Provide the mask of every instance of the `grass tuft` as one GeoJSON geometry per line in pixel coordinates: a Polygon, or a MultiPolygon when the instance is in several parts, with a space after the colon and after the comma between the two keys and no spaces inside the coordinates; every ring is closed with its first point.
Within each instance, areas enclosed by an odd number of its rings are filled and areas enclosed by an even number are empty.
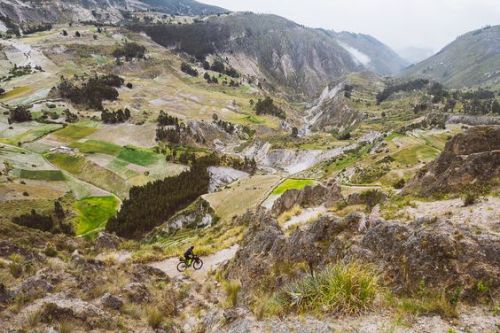
{"type": "Polygon", "coordinates": [[[222,286],[226,294],[226,302],[228,307],[234,307],[237,305],[238,301],[238,294],[241,289],[241,282],[237,280],[228,280],[222,282],[222,286]]]}
{"type": "Polygon", "coordinates": [[[357,314],[371,308],[376,296],[380,289],[377,276],[371,269],[358,263],[351,263],[349,264],[337,264],[326,269],[313,277],[308,276],[296,282],[287,285],[268,300],[266,307],[266,313],[269,315],[283,315],[290,312],[301,313],[331,313],[347,315],[357,314]]]}

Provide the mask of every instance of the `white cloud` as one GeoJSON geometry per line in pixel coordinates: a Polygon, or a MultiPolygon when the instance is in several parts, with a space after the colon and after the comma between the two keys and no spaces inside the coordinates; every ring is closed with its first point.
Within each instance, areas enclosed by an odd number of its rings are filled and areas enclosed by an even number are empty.
{"type": "Polygon", "coordinates": [[[274,13],[311,27],[321,27],[339,31],[343,30],[370,34],[396,49],[400,49],[412,46],[438,50],[453,40],[459,35],[486,25],[493,25],[500,24],[500,5],[499,0],[306,0],[200,0],[208,3],[218,5],[231,10],[242,11],[247,10],[262,13],[274,13]]]}

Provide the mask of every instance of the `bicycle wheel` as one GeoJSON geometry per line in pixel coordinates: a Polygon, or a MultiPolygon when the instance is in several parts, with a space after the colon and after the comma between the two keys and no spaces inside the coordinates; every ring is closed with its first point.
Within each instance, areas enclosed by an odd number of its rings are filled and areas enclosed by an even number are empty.
{"type": "Polygon", "coordinates": [[[185,271],[188,267],[186,263],[182,261],[183,262],[179,262],[177,266],[177,270],[180,272],[181,272],[185,271]]]}
{"type": "Polygon", "coordinates": [[[203,261],[199,258],[195,260],[193,264],[193,268],[196,270],[200,270],[203,266],[203,261]]]}

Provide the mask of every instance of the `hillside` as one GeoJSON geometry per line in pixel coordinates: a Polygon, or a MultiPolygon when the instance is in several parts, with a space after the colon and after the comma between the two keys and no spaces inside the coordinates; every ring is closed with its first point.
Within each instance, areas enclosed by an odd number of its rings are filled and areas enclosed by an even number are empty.
{"type": "Polygon", "coordinates": [[[336,39],[340,45],[346,49],[360,63],[369,70],[381,75],[392,75],[397,74],[407,67],[409,63],[403,59],[395,52],[386,45],[370,35],[353,33],[344,31],[338,33],[330,32],[336,39]]]}
{"type": "Polygon", "coordinates": [[[496,85],[500,84],[500,26],[493,26],[484,28],[464,34],[448,45],[435,55],[409,68],[401,75],[405,77],[425,77],[442,83],[450,87],[457,88],[481,85],[496,85]]]}
{"type": "Polygon", "coordinates": [[[352,72],[369,69],[381,74],[397,73],[404,66],[405,62],[386,46],[372,37],[347,33],[338,33],[304,27],[286,19],[273,15],[261,15],[250,13],[237,13],[218,17],[209,17],[203,24],[199,23],[178,26],[170,25],[135,25],[131,28],[136,31],[144,31],[157,42],[167,47],[172,47],[201,59],[210,55],[219,56],[245,74],[259,79],[260,82],[269,84],[271,89],[306,98],[317,97],[326,85],[352,72]],[[360,62],[360,57],[364,57],[360,62]]]}
{"type": "Polygon", "coordinates": [[[78,21],[108,23],[115,23],[120,21],[129,16],[129,11],[139,10],[144,11],[158,11],[166,14],[179,15],[204,15],[217,14],[227,12],[227,10],[214,6],[207,5],[193,0],[111,0],[107,1],[103,0],[93,0],[85,1],[73,0],[65,1],[57,0],[41,1],[5,0],[0,3],[0,22],[9,23],[16,25],[35,25],[41,23],[80,22],[78,21]]]}
{"type": "MultiPolygon", "coordinates": [[[[122,1],[63,1],[64,6],[106,6],[106,13],[75,7],[83,17],[90,13],[94,20],[69,22],[54,9],[61,22],[40,26],[35,17],[22,23],[23,33],[0,34],[0,324],[0,332],[142,332],[146,333],[337,332],[497,332],[500,288],[500,88],[451,89],[431,80],[394,78],[373,71],[396,71],[403,63],[392,51],[369,36],[306,28],[279,16],[244,13],[187,16],[166,14],[145,8],[146,1],[126,1],[142,9],[121,12],[122,1]],[[184,252],[192,246],[202,261],[186,262],[184,252]],[[113,25],[100,19],[117,14],[113,25]]],[[[178,2],[148,1],[150,7],[178,2]]],[[[54,0],[35,2],[51,6],[54,0]]]]}

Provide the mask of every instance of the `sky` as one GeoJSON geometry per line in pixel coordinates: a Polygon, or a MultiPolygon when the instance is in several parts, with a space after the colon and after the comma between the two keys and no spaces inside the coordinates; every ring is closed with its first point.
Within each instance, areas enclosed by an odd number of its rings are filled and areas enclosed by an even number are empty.
{"type": "Polygon", "coordinates": [[[495,25],[500,24],[500,0],[250,0],[199,0],[202,2],[219,6],[234,11],[252,11],[258,13],[270,13],[282,16],[309,27],[332,29],[336,31],[347,31],[370,34],[397,51],[410,47],[429,49],[436,52],[463,33],[480,28],[487,25],[495,25]]]}

